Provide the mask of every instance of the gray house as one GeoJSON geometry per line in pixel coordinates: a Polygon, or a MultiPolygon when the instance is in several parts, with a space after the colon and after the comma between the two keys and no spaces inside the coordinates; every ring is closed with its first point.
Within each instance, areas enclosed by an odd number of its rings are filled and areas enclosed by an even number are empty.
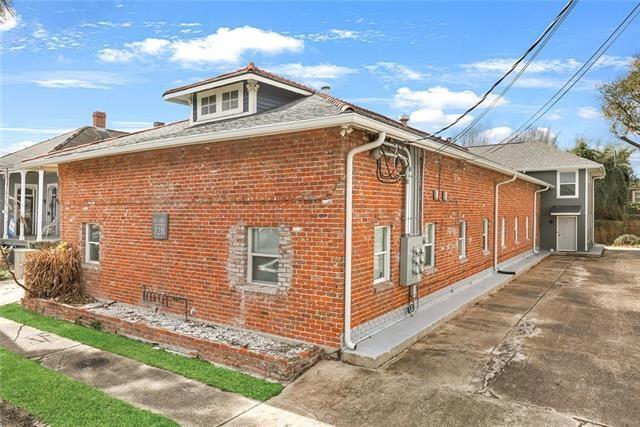
{"type": "Polygon", "coordinates": [[[33,242],[48,240],[53,241],[57,240],[59,235],[58,178],[56,170],[47,168],[29,169],[22,166],[22,161],[47,154],[53,151],[63,150],[127,134],[123,132],[105,129],[106,114],[102,112],[93,112],[93,126],[84,126],[0,157],[0,202],[2,206],[2,218],[0,226],[1,244],[6,246],[27,247],[33,242]]]}
{"type": "Polygon", "coordinates": [[[538,142],[521,142],[498,145],[489,145],[469,147],[469,151],[556,186],[541,193],[540,220],[540,248],[550,250],[565,252],[588,252],[594,245],[594,218],[593,213],[594,189],[594,180],[605,177],[605,171],[603,165],[563,151],[551,145],[538,142]]]}

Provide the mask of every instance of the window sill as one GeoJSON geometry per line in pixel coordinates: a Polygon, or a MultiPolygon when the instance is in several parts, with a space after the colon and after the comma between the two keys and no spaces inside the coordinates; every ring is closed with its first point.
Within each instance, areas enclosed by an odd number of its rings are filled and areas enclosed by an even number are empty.
{"type": "Polygon", "coordinates": [[[464,257],[458,257],[459,262],[462,263],[466,263],[468,259],[466,256],[462,256],[464,257]]]}
{"type": "Polygon", "coordinates": [[[235,288],[243,292],[264,294],[267,295],[279,295],[287,292],[288,288],[276,285],[262,284],[244,283],[246,284],[236,285],[235,288]]]}
{"type": "Polygon", "coordinates": [[[489,256],[491,253],[491,251],[489,250],[484,250],[483,253],[484,256],[489,256]]]}
{"type": "Polygon", "coordinates": [[[393,288],[394,284],[391,280],[384,280],[386,281],[374,282],[373,285],[374,291],[375,293],[379,293],[390,289],[393,288]]]}
{"type": "Polygon", "coordinates": [[[86,261],[81,263],[81,267],[84,269],[95,270],[99,270],[100,266],[100,263],[98,262],[86,262],[86,261]]]}

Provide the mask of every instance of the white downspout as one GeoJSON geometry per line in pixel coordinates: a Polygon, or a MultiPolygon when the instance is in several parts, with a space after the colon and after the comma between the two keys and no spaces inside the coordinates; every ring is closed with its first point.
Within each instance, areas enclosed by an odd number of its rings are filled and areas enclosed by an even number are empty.
{"type": "Polygon", "coordinates": [[[344,290],[344,322],[343,341],[346,348],[353,350],[356,346],[351,339],[351,280],[352,258],[352,239],[353,217],[353,162],[355,155],[367,151],[380,147],[383,143],[386,137],[386,132],[383,131],[378,134],[378,138],[372,142],[352,148],[349,152],[346,159],[345,210],[345,252],[344,273],[345,277],[344,290]]]}
{"type": "Polygon", "coordinates": [[[499,187],[505,184],[513,182],[517,179],[517,175],[514,173],[513,177],[506,181],[500,182],[495,185],[494,202],[494,257],[493,268],[494,272],[498,272],[498,217],[499,211],[498,207],[499,199],[499,187]]]}
{"type": "Polygon", "coordinates": [[[532,250],[534,254],[538,254],[540,252],[536,248],[537,225],[536,212],[537,214],[537,197],[539,193],[547,191],[550,187],[548,184],[544,189],[538,190],[534,192],[533,201],[533,237],[532,250]]]}

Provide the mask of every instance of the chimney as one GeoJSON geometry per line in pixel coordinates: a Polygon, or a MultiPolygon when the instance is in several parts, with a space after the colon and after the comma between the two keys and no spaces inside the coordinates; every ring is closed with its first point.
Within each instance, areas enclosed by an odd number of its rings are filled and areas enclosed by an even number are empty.
{"type": "Polygon", "coordinates": [[[96,111],[93,114],[93,126],[99,128],[106,128],[106,112],[96,111]]]}
{"type": "Polygon", "coordinates": [[[321,87],[321,92],[327,94],[329,93],[331,88],[329,87],[331,86],[325,85],[321,87]]]}
{"type": "Polygon", "coordinates": [[[153,124],[154,129],[156,127],[164,126],[165,124],[165,122],[164,122],[157,121],[153,122],[153,124]]]}
{"type": "Polygon", "coordinates": [[[408,126],[409,116],[406,114],[402,114],[399,119],[399,120],[405,128],[406,127],[408,126]]]}

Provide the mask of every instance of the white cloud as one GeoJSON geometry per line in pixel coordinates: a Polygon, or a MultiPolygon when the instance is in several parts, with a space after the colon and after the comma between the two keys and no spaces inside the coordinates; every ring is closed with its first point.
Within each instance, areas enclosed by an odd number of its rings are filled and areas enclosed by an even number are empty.
{"type": "Polygon", "coordinates": [[[0,23],[0,32],[1,32],[9,31],[17,27],[20,22],[20,17],[17,15],[7,14],[0,23]]]}
{"type": "Polygon", "coordinates": [[[155,38],[148,38],[142,41],[124,44],[135,53],[147,54],[148,55],[157,55],[163,52],[170,43],[168,40],[155,38]]]}
{"type": "Polygon", "coordinates": [[[139,56],[146,57],[157,56],[169,51],[171,60],[186,65],[201,63],[238,63],[246,52],[259,52],[265,54],[278,54],[288,52],[300,52],[304,46],[304,41],[274,32],[249,26],[234,28],[219,28],[216,32],[205,37],[186,40],[147,39],[137,42],[126,43],[123,49],[106,48],[99,52],[99,58],[107,62],[128,62],[139,56]]]}
{"type": "Polygon", "coordinates": [[[179,26],[184,27],[195,27],[200,26],[203,24],[199,23],[180,23],[179,26]]]}
{"type": "Polygon", "coordinates": [[[298,52],[302,50],[304,45],[303,41],[271,31],[248,26],[233,28],[219,28],[215,33],[203,38],[172,42],[171,47],[173,53],[170,60],[187,64],[194,63],[238,63],[246,52],[253,51],[268,54],[277,54],[287,52],[298,52]]]}
{"type": "Polygon", "coordinates": [[[331,64],[308,65],[304,65],[300,63],[291,63],[276,66],[271,68],[274,72],[283,74],[295,78],[303,80],[337,79],[347,75],[357,73],[357,70],[347,67],[331,64]]]}
{"type": "Polygon", "coordinates": [[[617,68],[625,68],[629,66],[633,61],[633,57],[624,57],[609,55],[602,55],[596,62],[594,65],[594,68],[612,67],[617,68]]]}
{"type": "MultiPolygon", "coordinates": [[[[445,126],[451,123],[462,115],[463,111],[478,101],[480,97],[470,90],[466,90],[458,92],[452,91],[445,87],[440,86],[436,86],[420,91],[413,91],[407,87],[403,87],[397,90],[392,102],[392,106],[399,109],[415,109],[410,115],[410,120],[414,122],[426,125],[429,129],[433,129],[445,126]],[[454,112],[449,110],[459,110],[454,112]]],[[[498,98],[494,95],[490,95],[485,102],[490,103],[496,100],[496,105],[502,105],[508,102],[505,98],[498,98]]],[[[461,126],[467,124],[473,119],[473,115],[467,115],[455,126],[461,126]]]]}
{"type": "Polygon", "coordinates": [[[330,29],[330,34],[334,36],[337,39],[355,39],[359,37],[359,33],[358,31],[339,29],[330,29]]]}
{"type": "Polygon", "coordinates": [[[133,25],[131,21],[123,22],[101,21],[93,23],[92,22],[80,24],[80,27],[86,27],[97,28],[101,27],[106,28],[128,28],[133,25]]]}
{"type": "Polygon", "coordinates": [[[76,71],[70,70],[62,72],[35,72],[19,76],[15,78],[12,77],[8,80],[20,83],[28,82],[37,84],[42,87],[58,89],[69,88],[98,89],[108,89],[114,86],[120,86],[129,83],[129,80],[117,74],[95,71],[76,71]]]}
{"type": "Polygon", "coordinates": [[[12,153],[36,144],[38,141],[27,140],[25,141],[21,141],[10,143],[7,145],[0,145],[0,156],[7,154],[12,153]]]}
{"type": "Polygon", "coordinates": [[[34,80],[34,84],[35,83],[42,87],[51,88],[76,88],[99,89],[108,89],[109,86],[98,84],[91,81],[78,79],[68,78],[60,78],[56,79],[50,79],[34,80]]]}
{"type": "MultiPolygon", "coordinates": [[[[431,129],[440,128],[446,126],[459,118],[462,114],[446,114],[443,110],[437,109],[422,108],[414,111],[410,114],[410,122],[426,125],[431,129]]],[[[473,118],[473,116],[467,115],[455,126],[460,126],[468,124],[473,118]]]]}
{"type": "MultiPolygon", "coordinates": [[[[572,58],[558,59],[534,60],[527,66],[527,73],[541,73],[552,72],[556,73],[571,72],[576,70],[582,66],[583,62],[572,58]]],[[[513,64],[516,60],[515,58],[494,58],[462,65],[462,68],[470,71],[485,72],[498,72],[503,73],[510,69],[513,64]]],[[[594,67],[599,68],[609,67],[618,68],[627,67],[633,59],[630,57],[624,57],[609,55],[604,55],[595,63],[594,67]]],[[[516,69],[518,70],[523,66],[522,62],[516,69]]]]}
{"type": "MultiPolygon", "coordinates": [[[[413,91],[406,87],[399,88],[394,97],[393,103],[396,108],[405,108],[416,107],[432,109],[445,109],[449,108],[466,109],[480,100],[480,96],[472,91],[468,90],[457,92],[451,91],[447,88],[442,86],[436,86],[425,90],[413,91]]],[[[497,96],[492,94],[484,102],[488,104],[496,100],[497,96]]],[[[495,105],[502,105],[509,102],[504,98],[499,98],[495,105]]]]}
{"type": "Polygon", "coordinates": [[[580,107],[578,110],[578,114],[581,118],[589,120],[593,120],[598,119],[600,118],[600,114],[598,110],[595,108],[590,106],[586,106],[584,107],[580,107]]]}
{"type": "Polygon", "coordinates": [[[423,74],[404,65],[392,62],[380,61],[373,65],[364,66],[366,69],[373,73],[381,75],[385,78],[394,80],[411,81],[420,80],[424,78],[423,74]]]}
{"type": "Polygon", "coordinates": [[[482,132],[481,136],[486,139],[487,143],[497,143],[502,141],[513,133],[513,129],[507,126],[498,127],[492,128],[482,132]]]}
{"type": "Polygon", "coordinates": [[[329,31],[321,33],[315,33],[303,34],[299,36],[299,37],[315,42],[323,42],[337,40],[351,40],[362,39],[366,38],[364,34],[358,31],[353,30],[339,29],[330,29],[329,31]]]}
{"type": "Polygon", "coordinates": [[[551,112],[553,113],[546,114],[545,117],[548,121],[549,120],[555,121],[560,120],[563,118],[562,115],[557,112],[551,112]]]}
{"type": "Polygon", "coordinates": [[[129,62],[134,58],[134,54],[130,51],[126,50],[121,50],[109,48],[105,48],[100,51],[98,55],[99,59],[105,62],[129,62]]]}

